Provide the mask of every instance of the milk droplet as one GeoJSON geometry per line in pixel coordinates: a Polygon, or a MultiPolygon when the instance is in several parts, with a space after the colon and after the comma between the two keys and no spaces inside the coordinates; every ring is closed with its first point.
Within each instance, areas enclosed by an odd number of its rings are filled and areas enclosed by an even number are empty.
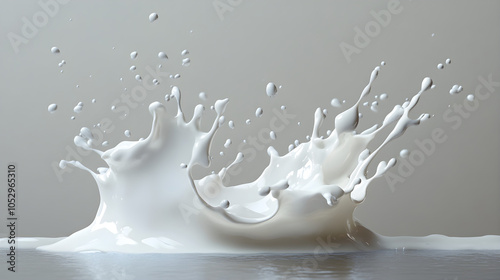
{"type": "Polygon", "coordinates": [[[440,62],[437,66],[438,69],[443,69],[444,67],[445,66],[441,63],[440,62]]]}
{"type": "Polygon", "coordinates": [[[386,100],[388,97],[389,96],[385,93],[382,93],[380,96],[380,100],[386,100]]]}
{"type": "Polygon", "coordinates": [[[70,118],[71,120],[75,120],[75,116],[71,116],[70,118]]]}
{"type": "Polygon", "coordinates": [[[325,116],[326,116],[328,112],[327,109],[323,109],[323,111],[322,111],[325,116]]]}
{"type": "Polygon", "coordinates": [[[298,123],[297,121],[297,125],[300,126],[301,124],[300,120],[298,123]]]}
{"type": "Polygon", "coordinates": [[[66,61],[64,60],[63,60],[57,65],[60,67],[62,67],[65,63],[66,65],[66,61]]]}
{"type": "Polygon", "coordinates": [[[76,88],[79,88],[79,85],[76,85],[76,88]]]}
{"type": "Polygon", "coordinates": [[[435,33],[433,33],[432,32],[431,37],[434,37],[435,35],[435,33]]]}
{"type": "Polygon", "coordinates": [[[282,105],[281,108],[281,110],[285,110],[286,108],[286,106],[282,105]]]}
{"type": "Polygon", "coordinates": [[[451,59],[449,58],[447,59],[446,60],[446,64],[451,64],[451,59]]]}
{"type": "Polygon", "coordinates": [[[340,99],[334,98],[331,100],[331,106],[334,107],[341,107],[341,102],[338,100],[340,99]]]}
{"type": "Polygon", "coordinates": [[[187,168],[187,164],[183,163],[182,164],[181,162],[180,167],[183,169],[187,168]]]}
{"type": "Polygon", "coordinates": [[[231,139],[227,139],[224,144],[224,147],[227,148],[232,144],[232,140],[231,139]]]}
{"type": "Polygon", "coordinates": [[[134,51],[130,53],[130,58],[132,59],[136,59],[136,58],[138,54],[138,52],[136,51],[134,51]]]}
{"type": "Polygon", "coordinates": [[[273,140],[277,139],[276,138],[276,133],[273,131],[271,131],[270,134],[270,138],[273,140]]]}
{"type": "Polygon", "coordinates": [[[189,66],[190,64],[190,58],[184,58],[182,61],[182,66],[189,66]]]}
{"type": "Polygon", "coordinates": [[[82,111],[83,107],[83,102],[79,102],[74,108],[73,111],[76,113],[80,113],[82,111]]]}
{"type": "Polygon", "coordinates": [[[91,101],[92,103],[96,103],[96,99],[92,99],[91,101]]]}
{"type": "Polygon", "coordinates": [[[404,149],[400,151],[400,157],[405,158],[407,158],[409,155],[409,150],[405,149],[404,149]]]}
{"type": "Polygon", "coordinates": [[[263,109],[259,107],[259,108],[256,109],[255,116],[257,117],[261,117],[263,113],[263,109]]]}
{"type": "Polygon", "coordinates": [[[228,123],[228,126],[232,129],[234,129],[234,123],[231,119],[228,123]]]}
{"type": "Polygon", "coordinates": [[[114,104],[112,107],[111,105],[111,110],[115,110],[116,108],[116,106],[114,104]]]}
{"type": "Polygon", "coordinates": [[[427,77],[425,77],[422,82],[421,87],[421,91],[425,91],[429,89],[430,89],[430,86],[431,88],[433,82],[431,78],[427,77]]]}
{"type": "Polygon", "coordinates": [[[104,146],[108,146],[109,144],[109,142],[108,141],[104,141],[104,143],[103,141],[101,145],[104,146]]]}
{"type": "Polygon", "coordinates": [[[266,94],[270,97],[274,96],[277,92],[277,88],[275,84],[271,82],[269,82],[266,87],[266,94]]]}
{"type": "Polygon", "coordinates": [[[159,81],[157,79],[153,79],[152,81],[154,85],[159,85],[159,81]]]}
{"type": "Polygon", "coordinates": [[[149,16],[149,21],[152,22],[153,22],[158,19],[158,14],[156,13],[151,13],[149,16]]]}
{"type": "Polygon", "coordinates": [[[163,59],[168,59],[168,57],[166,53],[164,52],[159,52],[158,54],[158,58],[163,59]]]}
{"type": "Polygon", "coordinates": [[[472,101],[470,102],[474,101],[475,97],[473,94],[469,94],[468,96],[467,94],[467,100],[472,101]]]}
{"type": "Polygon", "coordinates": [[[362,104],[364,106],[368,106],[369,104],[369,102],[367,101],[362,104]]]}
{"type": "Polygon", "coordinates": [[[135,78],[137,81],[141,81],[142,79],[142,78],[138,73],[135,77],[135,78]]]}
{"type": "Polygon", "coordinates": [[[133,65],[128,69],[131,71],[135,71],[136,70],[136,66],[134,65],[133,65]]]}
{"type": "Polygon", "coordinates": [[[48,107],[48,112],[50,113],[54,113],[57,109],[58,108],[57,104],[50,104],[48,107]]]}
{"type": "Polygon", "coordinates": [[[223,200],[219,205],[220,207],[226,209],[230,206],[230,202],[227,200],[223,200]]]}
{"type": "Polygon", "coordinates": [[[60,53],[60,49],[56,47],[52,47],[51,50],[52,53],[56,54],[60,53]]]}
{"type": "Polygon", "coordinates": [[[251,124],[251,120],[249,119],[247,119],[246,122],[247,125],[251,124]]]}
{"type": "Polygon", "coordinates": [[[124,133],[124,134],[126,137],[130,137],[131,136],[131,132],[129,130],[125,130],[124,133]]]}
{"type": "Polygon", "coordinates": [[[199,98],[203,100],[207,100],[207,94],[204,92],[200,92],[199,94],[199,98]]]}
{"type": "Polygon", "coordinates": [[[180,74],[176,74],[172,77],[175,79],[177,79],[181,77],[181,75],[180,74]]]}
{"type": "Polygon", "coordinates": [[[188,53],[189,55],[189,51],[186,49],[182,51],[181,54],[183,56],[187,55],[188,53]]]}
{"type": "Polygon", "coordinates": [[[299,140],[296,139],[294,142],[294,144],[297,148],[298,147],[300,143],[299,140]]]}
{"type": "Polygon", "coordinates": [[[463,89],[463,87],[458,85],[452,85],[454,86],[450,89],[449,93],[452,94],[456,94],[460,93],[463,89]]]}
{"type": "Polygon", "coordinates": [[[385,60],[384,62],[383,60],[381,63],[382,66],[385,66],[386,64],[385,60]]]}

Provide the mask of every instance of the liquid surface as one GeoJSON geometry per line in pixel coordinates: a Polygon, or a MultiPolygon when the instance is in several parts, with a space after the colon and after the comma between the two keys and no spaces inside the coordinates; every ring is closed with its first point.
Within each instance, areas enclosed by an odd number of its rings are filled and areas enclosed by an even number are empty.
{"type": "Polygon", "coordinates": [[[468,279],[497,279],[500,274],[500,251],[377,251],[346,253],[338,253],[326,255],[304,254],[282,254],[272,255],[264,254],[242,255],[207,254],[145,254],[137,255],[110,253],[89,253],[85,254],[59,253],[51,253],[35,250],[18,250],[19,267],[17,273],[9,273],[4,269],[0,270],[0,278],[15,279],[111,279],[115,280],[154,279],[225,279],[230,275],[238,275],[238,279],[382,279],[386,280],[399,279],[414,280],[427,279],[453,280],[468,279]]]}

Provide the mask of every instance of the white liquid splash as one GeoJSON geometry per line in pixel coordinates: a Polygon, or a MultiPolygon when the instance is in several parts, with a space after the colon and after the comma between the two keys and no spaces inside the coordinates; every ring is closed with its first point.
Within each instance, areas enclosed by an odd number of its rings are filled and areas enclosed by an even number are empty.
{"type": "MultiPolygon", "coordinates": [[[[291,144],[287,154],[280,156],[272,146],[268,148],[270,163],[254,182],[239,185],[227,186],[223,183],[228,170],[243,161],[243,153],[238,153],[233,163],[212,174],[199,179],[193,178],[192,171],[196,166],[209,167],[211,142],[218,128],[224,124],[224,111],[229,99],[217,100],[213,107],[217,115],[209,131],[205,132],[200,130],[204,106],[196,105],[192,120],[186,121],[180,104],[181,96],[179,88],[173,87],[169,100],[176,99],[178,109],[175,117],[169,116],[163,103],[155,102],[148,107],[154,119],[149,137],[135,141],[125,141],[106,151],[93,149],[93,136],[89,128],[82,128],[74,142],[78,147],[96,152],[108,164],[94,172],[77,161],[61,161],[60,167],[64,168],[69,164],[89,172],[97,182],[101,199],[97,214],[91,225],[55,243],[38,248],[50,251],[114,251],[135,253],[140,252],[184,252],[311,251],[320,237],[334,238],[339,244],[339,250],[358,248],[395,248],[400,247],[426,249],[492,249],[491,241],[499,247],[500,236],[470,238],[449,238],[442,236],[389,238],[372,233],[354,220],[353,213],[356,206],[365,199],[368,186],[376,178],[381,176],[397,162],[395,158],[379,162],[374,175],[367,177],[367,169],[381,149],[391,141],[403,135],[408,127],[418,125],[429,118],[429,114],[422,114],[416,119],[411,119],[408,114],[417,104],[422,95],[432,87],[432,80],[424,77],[419,91],[408,101],[393,108],[380,125],[374,125],[359,134],[356,130],[359,122],[359,107],[365,97],[369,95],[372,85],[379,73],[381,67],[376,67],[371,74],[369,82],[354,105],[335,117],[335,129],[324,138],[318,134],[325,116],[320,107],[315,111],[313,130],[307,142],[291,144]],[[369,143],[382,137],[382,143],[372,150],[366,149],[369,143]],[[392,130],[386,136],[380,135],[385,128],[392,125],[392,130]],[[193,216],[193,209],[200,209],[201,215],[193,216]]],[[[231,142],[229,138],[223,146],[228,147],[231,142]]]]}

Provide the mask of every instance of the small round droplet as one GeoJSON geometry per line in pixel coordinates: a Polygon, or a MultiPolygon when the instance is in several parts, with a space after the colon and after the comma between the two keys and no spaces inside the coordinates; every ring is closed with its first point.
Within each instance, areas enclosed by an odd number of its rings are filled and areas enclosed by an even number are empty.
{"type": "Polygon", "coordinates": [[[334,98],[331,100],[331,106],[334,107],[341,107],[341,102],[338,100],[340,99],[334,98]]]}
{"type": "Polygon", "coordinates": [[[138,54],[138,52],[136,51],[134,51],[130,53],[130,58],[132,59],[136,59],[138,54]]]}
{"type": "Polygon", "coordinates": [[[282,105],[281,108],[281,110],[286,110],[286,106],[284,105],[282,105]]]}
{"type": "Polygon", "coordinates": [[[444,67],[445,66],[441,63],[440,62],[437,66],[438,69],[443,69],[444,67]]]}
{"type": "Polygon", "coordinates": [[[187,164],[183,163],[182,164],[181,162],[180,167],[183,169],[187,168],[187,164]]]}
{"type": "Polygon", "coordinates": [[[96,103],[96,99],[95,98],[91,100],[92,103],[96,103]]]}
{"type": "Polygon", "coordinates": [[[380,96],[380,100],[386,100],[388,97],[389,96],[385,93],[382,93],[380,96]]]}
{"type": "Polygon", "coordinates": [[[232,144],[232,140],[231,139],[227,139],[224,145],[225,148],[227,148],[232,144]]]}
{"type": "Polygon", "coordinates": [[[231,119],[228,123],[228,126],[232,129],[234,129],[234,123],[231,119]]]}
{"type": "Polygon", "coordinates": [[[222,208],[226,209],[230,206],[230,202],[227,200],[223,200],[220,204],[219,206],[222,208]]]}
{"type": "Polygon", "coordinates": [[[383,60],[381,63],[382,66],[385,66],[386,64],[385,60],[384,62],[383,60]]]}
{"type": "Polygon", "coordinates": [[[176,74],[172,77],[175,79],[177,79],[181,77],[181,75],[180,74],[176,74]]]}
{"type": "Polygon", "coordinates": [[[273,131],[271,131],[270,134],[270,138],[273,140],[277,139],[276,138],[276,133],[273,131]]]}
{"type": "Polygon", "coordinates": [[[135,71],[136,70],[136,66],[134,65],[133,65],[128,69],[131,71],[135,71]]]}
{"type": "Polygon", "coordinates": [[[60,49],[56,47],[52,47],[51,50],[51,52],[55,54],[59,54],[60,53],[60,49]]]}
{"type": "Polygon", "coordinates": [[[125,130],[124,133],[124,134],[126,137],[130,137],[131,136],[131,132],[129,130],[125,130]]]}
{"type": "Polygon", "coordinates": [[[249,119],[247,119],[246,122],[247,125],[250,125],[251,124],[251,120],[249,119]]]}
{"type": "Polygon", "coordinates": [[[141,76],[137,74],[135,77],[135,78],[137,81],[141,81],[142,79],[142,77],[141,76]]]}
{"type": "Polygon", "coordinates": [[[184,58],[182,61],[182,66],[186,66],[186,67],[190,65],[190,58],[184,58]]]}
{"type": "Polygon", "coordinates": [[[475,97],[473,94],[469,94],[468,96],[467,94],[467,100],[472,101],[470,102],[474,101],[475,97]]]}
{"type": "Polygon", "coordinates": [[[71,116],[70,118],[71,120],[75,120],[75,116],[71,116]]]}
{"type": "Polygon", "coordinates": [[[445,64],[449,64],[447,65],[451,64],[451,60],[449,57],[448,60],[447,58],[445,62],[447,63],[445,64]]]}
{"type": "Polygon", "coordinates": [[[48,107],[48,112],[50,113],[54,113],[57,109],[58,108],[57,104],[50,104],[48,107]]]}
{"type": "Polygon", "coordinates": [[[277,92],[277,88],[275,84],[271,82],[267,84],[266,89],[266,94],[270,97],[274,96],[277,92]]]}
{"type": "Polygon", "coordinates": [[[186,49],[182,51],[181,54],[183,56],[187,55],[188,53],[189,55],[189,51],[186,49]]]}
{"type": "Polygon", "coordinates": [[[454,86],[450,89],[449,93],[452,94],[456,94],[460,93],[463,89],[463,87],[459,85],[452,85],[454,86]]]}
{"type": "Polygon", "coordinates": [[[408,151],[410,150],[404,149],[400,151],[400,157],[405,158],[407,158],[408,157],[410,152],[408,151]]]}
{"type": "Polygon", "coordinates": [[[255,116],[257,117],[261,117],[263,113],[263,109],[259,107],[259,108],[256,109],[255,116]]]}
{"type": "Polygon", "coordinates": [[[158,14],[156,13],[151,13],[149,16],[149,21],[152,22],[153,22],[158,19],[158,14]]]}
{"type": "Polygon", "coordinates": [[[207,94],[204,92],[200,92],[199,94],[199,98],[202,100],[207,100],[207,94]]]}
{"type": "Polygon", "coordinates": [[[82,111],[83,107],[83,102],[79,102],[74,108],[73,111],[76,113],[80,113],[82,111]]]}
{"type": "Polygon", "coordinates": [[[157,79],[153,79],[153,81],[152,81],[154,85],[159,85],[159,81],[157,79]]]}
{"type": "Polygon", "coordinates": [[[166,53],[164,52],[159,52],[158,54],[158,58],[163,59],[168,59],[168,57],[166,53]]]}
{"type": "Polygon", "coordinates": [[[104,143],[103,141],[101,145],[104,146],[108,146],[109,144],[109,142],[108,141],[104,141],[104,143]]]}

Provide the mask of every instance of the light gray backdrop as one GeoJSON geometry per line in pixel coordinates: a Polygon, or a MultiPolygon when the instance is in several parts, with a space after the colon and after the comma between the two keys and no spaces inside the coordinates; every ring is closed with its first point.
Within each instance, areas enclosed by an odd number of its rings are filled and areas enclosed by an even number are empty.
{"type": "MultiPolygon", "coordinates": [[[[402,162],[390,172],[399,178],[394,182],[381,177],[369,189],[368,198],[356,211],[356,217],[371,229],[386,235],[424,235],[436,233],[459,236],[500,234],[499,126],[500,36],[500,1],[352,1],[229,0],[211,1],[4,1],[1,11],[0,94],[1,134],[0,217],[6,217],[6,171],[8,162],[16,162],[18,170],[18,236],[65,236],[88,225],[93,219],[99,200],[97,188],[91,176],[82,171],[62,172],[55,167],[61,158],[80,156],[88,167],[95,168],[103,164],[95,155],[74,154],[73,138],[82,126],[91,126],[105,119],[112,124],[105,137],[112,147],[126,138],[122,132],[129,128],[133,140],[147,136],[151,121],[147,108],[152,101],[161,100],[174,84],[181,88],[186,116],[190,117],[195,104],[202,102],[208,107],[218,98],[230,97],[226,117],[235,121],[235,130],[223,127],[214,142],[214,171],[234,158],[241,140],[261,137],[257,145],[239,147],[258,156],[243,163],[244,172],[230,178],[233,184],[255,179],[267,164],[268,158],[262,146],[273,145],[282,155],[296,138],[303,142],[311,130],[314,110],[318,107],[327,108],[329,113],[322,132],[333,128],[333,118],[340,110],[329,105],[333,97],[346,100],[345,108],[353,104],[366,84],[373,68],[386,60],[369,100],[386,91],[390,99],[381,102],[379,113],[373,113],[366,107],[362,108],[364,127],[381,121],[390,108],[417,93],[423,78],[429,76],[435,80],[437,89],[425,94],[413,117],[423,112],[433,114],[434,118],[397,140],[380,155],[379,160],[386,160],[405,148],[414,151],[414,170],[398,170],[402,162]],[[122,100],[144,85],[133,78],[139,73],[151,84],[147,68],[160,71],[160,84],[143,96],[137,95],[127,106],[122,100]],[[264,133],[281,105],[286,105],[289,118],[275,141],[270,142],[264,133]],[[435,128],[444,133],[446,139],[425,155],[415,142],[429,139],[435,128]],[[267,98],[264,87],[271,81],[282,86],[275,98],[267,98]],[[468,103],[465,98],[490,77],[494,86],[481,86],[475,103],[468,103]],[[187,67],[181,66],[183,49],[189,49],[191,64],[187,67]],[[452,96],[447,92],[455,84],[463,85],[464,92],[452,96]],[[53,114],[48,114],[47,105],[56,102],[60,108],[53,114]],[[83,111],[76,115],[72,108],[80,101],[84,103],[83,111]],[[159,19],[151,24],[147,18],[151,12],[159,13],[159,19]],[[440,71],[436,66],[451,57],[452,63],[440,71]],[[260,106],[265,110],[261,119],[254,116],[255,109],[260,106]],[[228,149],[223,149],[223,142],[230,137],[234,144],[228,149]],[[162,50],[168,54],[169,60],[161,60],[156,55],[162,50]],[[139,53],[137,60],[130,60],[129,53],[135,50],[139,53]],[[209,96],[206,102],[197,97],[202,90],[209,96]],[[53,45],[62,50],[58,55],[50,52],[53,45]],[[169,79],[168,74],[181,74],[180,79],[169,79]],[[465,104],[463,113],[453,111],[465,104]],[[131,65],[137,65],[135,73],[128,70],[131,65]],[[130,109],[126,117],[122,115],[124,107],[130,109]],[[119,112],[109,109],[115,104],[119,112]],[[63,58],[67,64],[58,67],[63,58]],[[251,125],[244,124],[249,117],[251,125]]],[[[0,226],[0,231],[5,237],[6,228],[0,226]]]]}

